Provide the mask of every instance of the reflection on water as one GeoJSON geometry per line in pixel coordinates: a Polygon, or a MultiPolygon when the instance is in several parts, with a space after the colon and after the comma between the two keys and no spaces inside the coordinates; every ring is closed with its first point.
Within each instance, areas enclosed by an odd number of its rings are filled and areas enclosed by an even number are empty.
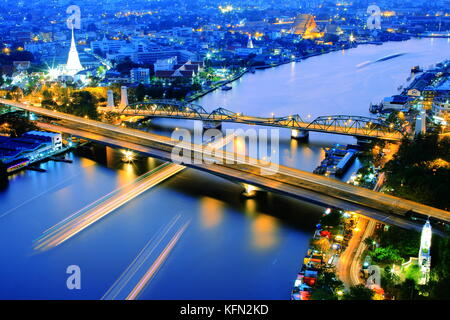
{"type": "Polygon", "coordinates": [[[257,200],[253,199],[247,199],[244,201],[245,205],[245,211],[247,216],[253,217],[255,216],[257,212],[256,213],[257,204],[257,200]]]}
{"type": "Polygon", "coordinates": [[[215,199],[208,197],[201,197],[200,200],[201,209],[200,207],[202,225],[206,228],[211,228],[215,227],[220,224],[220,223],[223,218],[223,203],[215,199]]]}
{"type": "Polygon", "coordinates": [[[277,234],[278,230],[277,221],[276,219],[270,216],[261,214],[256,217],[253,221],[252,230],[253,241],[253,245],[258,249],[264,249],[271,248],[277,245],[279,240],[277,234]]]}

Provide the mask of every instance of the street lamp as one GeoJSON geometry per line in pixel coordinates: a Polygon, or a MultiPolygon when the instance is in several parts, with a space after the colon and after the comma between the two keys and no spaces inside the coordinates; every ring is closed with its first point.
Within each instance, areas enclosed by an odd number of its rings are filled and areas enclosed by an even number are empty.
{"type": "Polygon", "coordinates": [[[121,152],[124,154],[124,161],[128,163],[133,161],[134,159],[134,153],[132,151],[128,150],[125,150],[121,152]]]}

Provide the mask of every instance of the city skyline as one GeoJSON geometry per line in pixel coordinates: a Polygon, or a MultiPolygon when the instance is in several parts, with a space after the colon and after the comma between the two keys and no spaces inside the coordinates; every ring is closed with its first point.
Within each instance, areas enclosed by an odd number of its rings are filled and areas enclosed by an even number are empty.
{"type": "Polygon", "coordinates": [[[272,1],[138,0],[130,4],[122,1],[1,1],[0,6],[0,209],[0,240],[11,245],[0,251],[0,300],[182,300],[173,311],[176,316],[220,316],[254,312],[263,315],[272,311],[270,300],[294,300],[295,308],[302,308],[302,300],[431,300],[449,299],[450,155],[450,20],[449,1],[272,1]],[[206,308],[181,303],[185,300],[260,300],[247,311],[242,305],[206,308]]]}

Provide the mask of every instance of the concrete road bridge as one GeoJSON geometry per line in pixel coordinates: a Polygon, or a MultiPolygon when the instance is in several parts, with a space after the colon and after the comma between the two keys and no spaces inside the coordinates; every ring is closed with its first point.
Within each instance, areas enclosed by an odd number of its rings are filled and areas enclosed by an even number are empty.
{"type": "Polygon", "coordinates": [[[273,166],[268,162],[238,155],[223,151],[222,158],[222,163],[210,163],[203,161],[198,162],[194,159],[204,159],[210,157],[211,153],[207,146],[174,140],[170,138],[129,128],[121,127],[79,117],[4,99],[0,99],[0,103],[12,106],[37,114],[54,119],[51,123],[40,123],[43,129],[62,132],[105,144],[132,150],[160,159],[173,162],[173,149],[177,148],[190,154],[190,161],[183,162],[182,165],[207,172],[230,180],[246,184],[329,207],[334,207],[356,212],[384,223],[397,225],[407,228],[414,228],[420,230],[421,226],[410,222],[408,215],[413,214],[434,219],[446,223],[450,223],[450,212],[428,206],[375,191],[355,186],[333,179],[308,172],[283,166],[273,166]],[[274,171],[267,174],[270,170],[274,171]]]}

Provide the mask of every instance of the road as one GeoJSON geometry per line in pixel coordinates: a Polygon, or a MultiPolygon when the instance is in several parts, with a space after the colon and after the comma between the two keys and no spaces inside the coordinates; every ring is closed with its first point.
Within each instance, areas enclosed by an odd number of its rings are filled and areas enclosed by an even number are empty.
{"type": "Polygon", "coordinates": [[[421,226],[402,217],[410,210],[425,216],[430,216],[443,221],[450,222],[450,212],[434,208],[411,201],[351,185],[334,179],[244,156],[233,153],[225,152],[218,158],[213,158],[207,146],[198,145],[184,141],[176,141],[166,137],[137,130],[116,126],[71,115],[53,111],[0,98],[0,102],[9,105],[42,115],[61,120],[53,124],[48,124],[44,129],[69,133],[94,141],[137,151],[167,161],[173,161],[172,151],[177,147],[191,156],[181,164],[187,166],[226,178],[322,205],[327,206],[333,206],[348,211],[354,211],[385,223],[411,229],[420,230],[421,226]]]}
{"type": "Polygon", "coordinates": [[[345,251],[341,254],[336,268],[336,272],[339,278],[347,288],[363,283],[363,282],[360,276],[360,271],[362,267],[362,255],[367,247],[364,241],[366,238],[371,237],[375,229],[376,221],[360,216],[354,234],[348,244],[348,246],[345,251]]]}
{"type": "MultiPolygon", "coordinates": [[[[358,223],[354,230],[354,234],[350,240],[346,249],[340,256],[336,269],[338,276],[344,283],[347,289],[348,287],[364,283],[363,282],[360,276],[360,271],[362,267],[362,256],[367,246],[364,242],[364,240],[373,235],[376,225],[376,221],[360,216],[358,218],[358,223]]],[[[386,158],[391,159],[394,154],[398,151],[398,145],[390,145],[389,148],[392,151],[382,159],[382,166],[387,162],[386,158]]],[[[385,180],[385,174],[383,171],[379,176],[376,184],[374,188],[375,191],[379,191],[381,188],[385,180]]]]}

